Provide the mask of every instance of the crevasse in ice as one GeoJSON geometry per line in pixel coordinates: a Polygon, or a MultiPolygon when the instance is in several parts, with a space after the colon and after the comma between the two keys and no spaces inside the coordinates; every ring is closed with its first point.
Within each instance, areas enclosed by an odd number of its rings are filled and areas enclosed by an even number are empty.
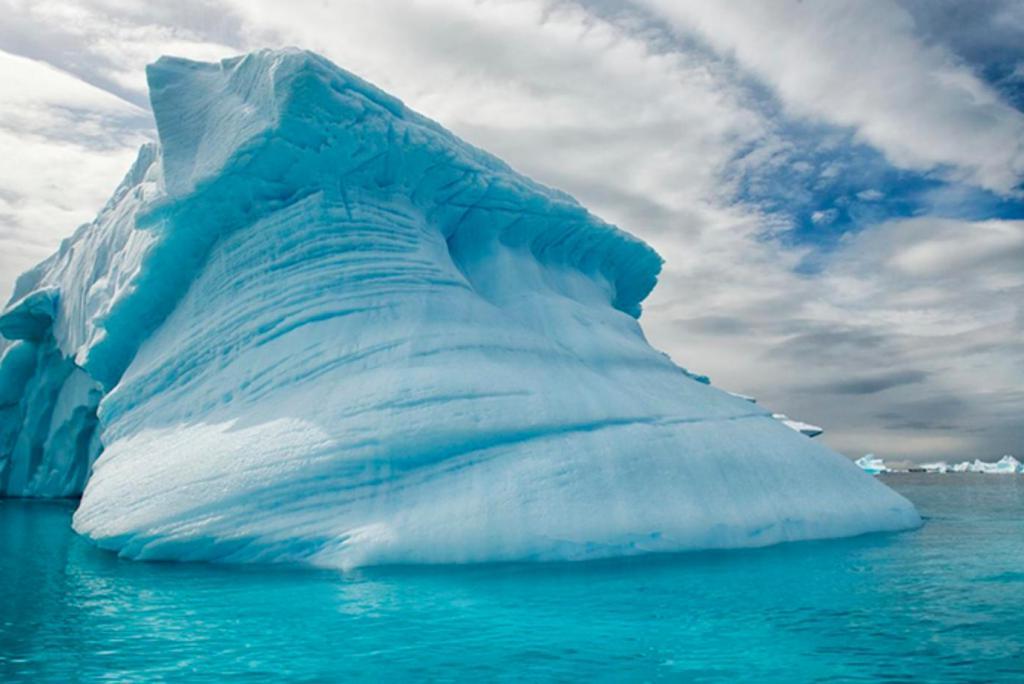
{"type": "Polygon", "coordinates": [[[845,459],[784,426],[759,407],[702,383],[648,345],[638,324],[641,302],[655,284],[662,260],[645,243],[597,219],[566,195],[534,183],[363,81],[308,51],[262,51],[213,64],[162,58],[147,73],[160,144],[143,147],[137,162],[97,219],[64,242],[58,252],[21,278],[0,323],[5,339],[0,374],[0,486],[7,495],[65,496],[85,489],[73,525],[98,544],[132,558],[241,561],[297,561],[337,567],[379,563],[581,559],[658,551],[749,546],[911,527],[920,522],[912,505],[845,459]]]}

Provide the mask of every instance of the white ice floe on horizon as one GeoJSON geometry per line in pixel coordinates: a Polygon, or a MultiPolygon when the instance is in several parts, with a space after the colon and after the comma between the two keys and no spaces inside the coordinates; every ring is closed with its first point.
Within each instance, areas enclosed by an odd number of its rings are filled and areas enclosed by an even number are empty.
{"type": "Polygon", "coordinates": [[[986,462],[979,459],[957,463],[947,467],[945,472],[964,472],[994,474],[1017,474],[1024,473],[1024,465],[1012,455],[1005,455],[996,462],[986,462]]]}
{"type": "Polygon", "coordinates": [[[979,459],[951,464],[944,461],[940,461],[925,463],[905,469],[894,469],[885,464],[883,459],[875,457],[873,454],[869,454],[856,461],[857,465],[866,471],[875,474],[882,472],[921,472],[942,474],[949,473],[1017,474],[1024,474],[1024,465],[1012,455],[1005,455],[996,462],[986,462],[979,459]]]}
{"type": "Polygon", "coordinates": [[[763,409],[716,389],[649,346],[638,323],[642,302],[655,284],[662,260],[647,244],[591,215],[568,195],[537,184],[404,106],[400,101],[310,52],[263,51],[213,64],[162,57],[147,72],[160,143],[142,148],[137,163],[94,222],[78,230],[54,255],[21,277],[0,326],[0,493],[47,497],[84,492],[73,525],[96,543],[130,558],[245,562],[296,561],[328,566],[518,560],[574,560],[660,551],[751,546],[914,527],[921,521],[912,504],[834,452],[793,432],[763,409]]]}
{"type": "Polygon", "coordinates": [[[877,457],[873,454],[867,454],[855,461],[856,465],[866,472],[873,475],[883,473],[891,472],[884,462],[882,458],[877,457]]]}

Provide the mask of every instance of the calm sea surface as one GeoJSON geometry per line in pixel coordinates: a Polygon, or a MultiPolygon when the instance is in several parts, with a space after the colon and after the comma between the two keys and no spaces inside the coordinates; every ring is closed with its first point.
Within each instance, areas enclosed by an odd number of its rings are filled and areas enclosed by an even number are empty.
{"type": "Polygon", "coordinates": [[[69,530],[73,504],[0,501],[0,682],[295,680],[332,681],[356,677],[379,681],[429,680],[780,681],[1024,681],[1024,477],[963,475],[888,475],[885,481],[915,502],[927,522],[920,531],[839,541],[792,544],[756,551],[690,554],[600,563],[365,570],[351,574],[293,568],[134,563],[95,549],[69,530]]]}

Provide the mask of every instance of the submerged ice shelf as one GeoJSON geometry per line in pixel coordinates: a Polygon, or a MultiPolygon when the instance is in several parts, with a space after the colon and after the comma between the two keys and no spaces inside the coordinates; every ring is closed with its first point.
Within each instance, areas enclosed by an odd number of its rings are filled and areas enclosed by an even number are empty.
{"type": "Polygon", "coordinates": [[[377,89],[310,52],[264,51],[214,64],[162,58],[146,71],[160,144],[144,146],[135,165],[94,222],[81,228],[51,257],[19,279],[11,303],[0,318],[0,490],[7,495],[58,496],[84,492],[73,525],[99,545],[136,559],[296,561],[339,567],[378,563],[580,559],[659,551],[750,546],[912,527],[920,521],[911,504],[842,457],[778,422],[769,412],[699,381],[648,345],[638,323],[641,302],[655,284],[662,260],[647,244],[596,218],[563,193],[538,185],[377,89]]]}

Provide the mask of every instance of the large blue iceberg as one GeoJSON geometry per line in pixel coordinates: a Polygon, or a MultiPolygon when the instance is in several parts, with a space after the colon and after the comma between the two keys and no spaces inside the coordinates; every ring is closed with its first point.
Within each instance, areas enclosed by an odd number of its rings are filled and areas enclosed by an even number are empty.
{"type": "Polygon", "coordinates": [[[589,214],[569,196],[534,183],[358,78],[309,52],[265,51],[212,64],[163,57],[147,70],[160,144],[148,145],[94,222],[82,227],[48,259],[21,277],[0,322],[0,492],[9,496],[82,496],[73,526],[101,546],[131,558],[238,561],[296,561],[338,567],[384,563],[583,559],[650,552],[749,546],[908,528],[921,522],[912,505],[849,461],[781,424],[759,407],[701,382],[648,345],[638,323],[641,302],[655,284],[662,261],[648,245],[589,214]]]}

